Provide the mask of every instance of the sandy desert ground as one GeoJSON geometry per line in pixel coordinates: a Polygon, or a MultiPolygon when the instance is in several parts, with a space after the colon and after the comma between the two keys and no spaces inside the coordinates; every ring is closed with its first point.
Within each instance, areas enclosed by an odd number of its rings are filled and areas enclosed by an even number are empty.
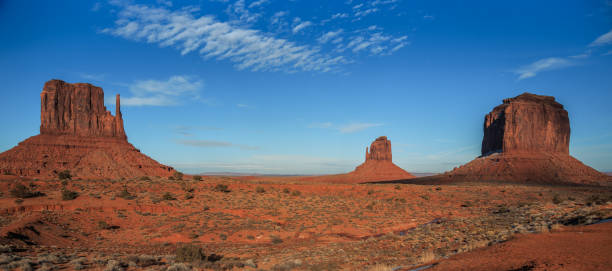
{"type": "Polygon", "coordinates": [[[447,185],[383,184],[341,184],[309,182],[307,177],[202,177],[201,181],[185,175],[181,181],[146,177],[134,180],[44,180],[20,179],[14,176],[3,176],[0,185],[0,268],[29,270],[80,269],[113,270],[184,270],[190,267],[199,269],[292,270],[412,270],[421,266],[438,270],[533,270],[599,270],[612,267],[611,223],[583,226],[612,217],[612,188],[591,186],[552,186],[494,183],[460,183],[447,185]],[[26,185],[17,190],[19,184],[26,185]]]}

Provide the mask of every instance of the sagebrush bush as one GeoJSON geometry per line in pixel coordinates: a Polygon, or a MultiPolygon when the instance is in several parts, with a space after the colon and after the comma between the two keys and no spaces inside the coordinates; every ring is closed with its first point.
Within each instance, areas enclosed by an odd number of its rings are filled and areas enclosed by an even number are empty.
{"type": "Polygon", "coordinates": [[[58,173],[58,178],[61,180],[71,179],[72,176],[69,170],[65,170],[58,173]]]}
{"type": "Polygon", "coordinates": [[[176,249],[176,261],[179,262],[189,262],[202,261],[206,259],[206,256],[202,248],[192,245],[186,245],[176,249]]]}
{"type": "Polygon", "coordinates": [[[201,181],[202,179],[202,177],[197,175],[195,175],[191,178],[193,178],[193,180],[197,181],[201,181]]]}
{"type": "Polygon", "coordinates": [[[228,186],[224,184],[217,184],[214,189],[214,191],[222,192],[227,193],[231,192],[231,190],[229,190],[228,186]]]}
{"type": "Polygon", "coordinates": [[[124,188],[122,191],[117,194],[116,193],[116,197],[119,197],[127,200],[131,200],[136,198],[137,197],[133,195],[126,189],[128,188],[124,188]]]}
{"type": "Polygon", "coordinates": [[[167,193],[163,194],[162,198],[165,200],[176,200],[176,199],[173,194],[169,193],[171,192],[165,192],[167,193]]]}
{"type": "Polygon", "coordinates": [[[44,194],[40,192],[36,191],[31,191],[29,188],[22,184],[17,184],[10,192],[11,195],[17,198],[29,198],[43,196],[44,194]]]}
{"type": "Polygon", "coordinates": [[[173,175],[174,179],[178,180],[182,180],[183,176],[183,173],[177,171],[173,173],[173,175]]]}
{"type": "Polygon", "coordinates": [[[61,193],[62,193],[62,200],[66,201],[68,200],[72,200],[76,199],[79,195],[79,193],[78,192],[65,189],[63,189],[61,193]]]}

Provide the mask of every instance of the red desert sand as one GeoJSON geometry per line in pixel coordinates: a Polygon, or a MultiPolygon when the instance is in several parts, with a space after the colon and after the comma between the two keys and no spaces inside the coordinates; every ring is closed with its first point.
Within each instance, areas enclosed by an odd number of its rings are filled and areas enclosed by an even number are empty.
{"type": "Polygon", "coordinates": [[[384,137],[377,138],[366,151],[366,161],[351,173],[326,176],[273,177],[265,176],[192,176],[184,175],[147,157],[127,142],[118,97],[115,117],[104,108],[102,89],[88,84],[72,84],[54,79],[46,83],[41,96],[41,134],[30,138],[0,156],[0,270],[175,270],[410,270],[421,267],[443,270],[608,270],[612,267],[611,223],[589,225],[612,217],[612,189],[603,175],[569,156],[569,121],[566,110],[551,97],[526,94],[505,101],[485,118],[485,136],[483,140],[483,156],[447,174],[427,178],[417,178],[392,163],[391,141],[384,137]]]}

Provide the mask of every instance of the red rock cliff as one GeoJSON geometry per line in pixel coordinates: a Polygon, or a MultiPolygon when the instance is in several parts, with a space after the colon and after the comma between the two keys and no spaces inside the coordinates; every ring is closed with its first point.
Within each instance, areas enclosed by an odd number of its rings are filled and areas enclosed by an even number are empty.
{"type": "Polygon", "coordinates": [[[51,80],[46,82],[41,93],[41,120],[40,133],[46,135],[67,135],[101,137],[111,137],[127,139],[123,126],[123,121],[121,116],[120,107],[119,96],[117,96],[117,105],[116,116],[112,116],[110,112],[105,109],[104,102],[104,94],[102,88],[85,83],[70,84],[60,80],[51,80]]]}
{"type": "Polygon", "coordinates": [[[176,172],[173,168],[161,164],[142,153],[127,141],[120,109],[120,96],[116,96],[116,112],[114,117],[104,106],[104,94],[101,88],[85,83],[70,84],[60,80],[52,80],[45,83],[41,96],[41,116],[40,135],[33,136],[21,142],[15,147],[0,154],[0,174],[9,174],[45,178],[54,177],[63,170],[69,170],[75,176],[82,178],[133,178],[141,176],[153,176],[168,177],[176,172]]]}
{"type": "Polygon", "coordinates": [[[382,136],[377,138],[374,142],[372,142],[368,152],[368,148],[366,146],[366,162],[370,160],[385,161],[392,161],[391,145],[391,141],[388,140],[386,136],[382,136]]]}
{"type": "Polygon", "coordinates": [[[496,107],[485,116],[484,133],[481,152],[483,156],[496,152],[513,153],[558,153],[569,154],[570,125],[567,111],[552,97],[525,93],[513,98],[504,99],[503,104],[496,107]]]}

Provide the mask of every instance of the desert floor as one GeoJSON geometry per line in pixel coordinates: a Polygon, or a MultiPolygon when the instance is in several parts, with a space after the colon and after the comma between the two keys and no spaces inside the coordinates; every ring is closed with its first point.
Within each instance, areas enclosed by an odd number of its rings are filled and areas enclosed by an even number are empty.
{"type": "Polygon", "coordinates": [[[186,175],[182,180],[151,179],[123,180],[44,180],[20,179],[14,176],[0,176],[0,268],[30,270],[74,269],[121,270],[149,269],[155,270],[221,269],[272,270],[409,270],[422,266],[436,270],[587,270],[612,268],[612,222],[583,226],[612,217],[612,187],[548,186],[489,183],[468,183],[440,185],[389,184],[340,184],[312,182],[300,177],[204,177],[199,182],[186,175]],[[24,184],[27,190],[14,191],[18,184],[24,184]]]}

